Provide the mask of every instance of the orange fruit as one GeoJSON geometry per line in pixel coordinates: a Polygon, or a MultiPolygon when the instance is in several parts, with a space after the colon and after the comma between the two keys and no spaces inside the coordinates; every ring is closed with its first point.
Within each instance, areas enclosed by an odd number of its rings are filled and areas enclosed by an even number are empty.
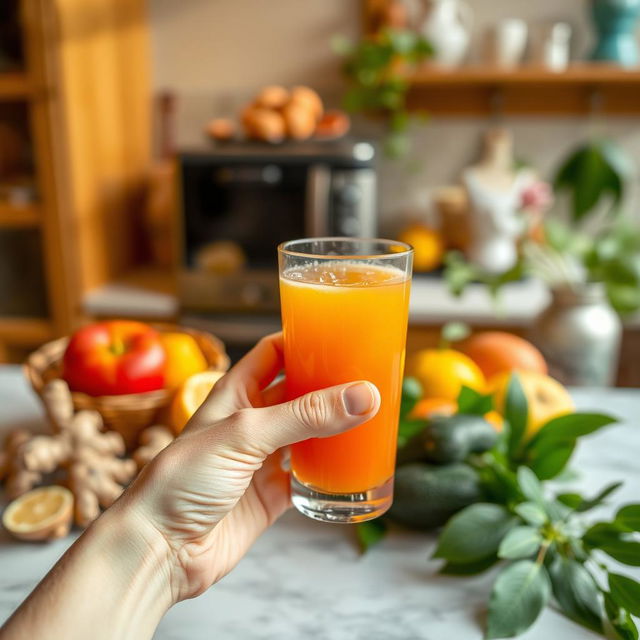
{"type": "Polygon", "coordinates": [[[165,374],[165,388],[174,389],[180,386],[191,376],[207,369],[207,362],[195,339],[187,333],[174,332],[162,333],[160,339],[166,353],[165,374]]]}
{"type": "Polygon", "coordinates": [[[457,412],[457,407],[456,403],[449,399],[443,398],[430,398],[423,398],[417,402],[410,414],[409,417],[413,419],[426,419],[436,415],[450,416],[457,412]]]}
{"type": "Polygon", "coordinates": [[[415,223],[406,228],[399,236],[399,240],[412,246],[414,250],[413,265],[414,271],[419,272],[426,272],[431,271],[439,267],[442,263],[445,248],[442,236],[437,230],[430,228],[418,223],[415,223]]]}
{"type": "Polygon", "coordinates": [[[6,530],[17,538],[27,540],[43,540],[67,536],[70,529],[72,520],[74,499],[72,493],[66,488],[59,486],[49,486],[35,489],[28,492],[17,498],[8,505],[3,514],[2,522],[6,530]]]}
{"type": "Polygon", "coordinates": [[[177,390],[170,407],[170,426],[177,435],[183,430],[189,420],[205,400],[216,383],[224,374],[223,372],[207,370],[193,375],[187,379],[181,387],[177,390]]]}
{"type": "Polygon", "coordinates": [[[519,371],[532,371],[543,374],[547,373],[547,365],[545,359],[537,348],[525,339],[506,332],[494,331],[476,333],[462,342],[458,348],[475,362],[483,372],[486,378],[491,378],[496,375],[504,372],[519,371]]]}
{"type": "Polygon", "coordinates": [[[408,372],[418,379],[422,386],[424,398],[439,398],[456,402],[461,389],[463,385],[480,392],[484,392],[486,382],[483,373],[475,363],[467,356],[453,349],[425,349],[415,353],[410,359],[408,365],[408,372]]]}
{"type": "MultiPolygon", "coordinates": [[[[524,393],[527,399],[529,415],[527,425],[527,437],[529,438],[535,434],[541,426],[554,417],[574,412],[575,406],[571,397],[565,387],[556,380],[547,375],[531,371],[522,371],[517,373],[524,393]]],[[[496,408],[500,414],[504,415],[505,398],[512,372],[504,372],[489,380],[489,387],[492,391],[496,408]]]]}
{"type": "Polygon", "coordinates": [[[503,418],[498,411],[493,410],[484,414],[484,419],[492,425],[498,432],[502,431],[504,421],[503,418]]]}

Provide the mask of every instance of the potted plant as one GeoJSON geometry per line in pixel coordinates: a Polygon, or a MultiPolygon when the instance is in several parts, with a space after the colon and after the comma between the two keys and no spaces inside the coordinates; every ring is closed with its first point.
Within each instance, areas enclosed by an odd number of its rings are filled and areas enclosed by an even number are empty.
{"type": "Polygon", "coordinates": [[[342,37],[336,37],[333,41],[333,49],[344,58],[343,71],[349,83],[349,87],[344,97],[344,108],[351,113],[371,113],[383,115],[387,119],[389,131],[385,144],[385,151],[389,156],[396,157],[406,154],[409,149],[408,126],[411,119],[407,104],[407,96],[410,86],[409,74],[432,55],[432,47],[423,37],[410,29],[402,28],[384,27],[375,33],[364,37],[361,41],[354,43],[342,37]]]}
{"type": "Polygon", "coordinates": [[[594,140],[576,149],[562,164],[554,179],[555,192],[568,202],[563,215],[545,215],[540,221],[537,207],[523,207],[523,236],[518,264],[507,272],[495,275],[487,274],[468,262],[458,253],[448,254],[445,275],[452,291],[459,295],[471,281],[485,282],[496,295],[503,284],[531,275],[544,281],[551,291],[550,305],[533,321],[532,337],[546,357],[553,375],[567,384],[603,386],[614,383],[622,329],[620,315],[640,310],[640,227],[629,220],[622,211],[621,205],[631,164],[618,146],[607,140],[594,140]]]}

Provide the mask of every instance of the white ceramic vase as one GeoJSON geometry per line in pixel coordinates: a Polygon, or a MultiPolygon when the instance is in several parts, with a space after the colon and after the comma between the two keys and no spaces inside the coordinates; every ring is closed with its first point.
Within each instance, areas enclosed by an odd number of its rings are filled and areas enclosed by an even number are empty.
{"type": "Polygon", "coordinates": [[[471,34],[473,17],[471,7],[461,0],[430,0],[427,4],[427,14],[420,28],[422,35],[434,46],[434,62],[442,66],[450,67],[460,65],[464,60],[468,53],[471,41],[471,34]]]}

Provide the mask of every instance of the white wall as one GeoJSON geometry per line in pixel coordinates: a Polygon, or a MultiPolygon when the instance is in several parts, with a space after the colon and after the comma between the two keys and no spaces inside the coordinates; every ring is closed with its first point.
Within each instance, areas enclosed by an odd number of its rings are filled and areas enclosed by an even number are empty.
{"type": "MultiPolygon", "coordinates": [[[[341,85],[339,62],[330,50],[329,42],[332,35],[339,33],[356,38],[360,32],[361,0],[149,0],[153,47],[154,83],[157,89],[172,88],[183,98],[179,116],[179,140],[187,143],[199,140],[202,124],[213,114],[232,114],[238,104],[257,87],[269,83],[293,84],[306,83],[317,87],[336,101],[341,85]]],[[[433,187],[455,180],[461,169],[473,159],[482,132],[488,123],[485,119],[433,118],[428,124],[417,128],[414,141],[415,157],[399,162],[385,162],[381,171],[384,226],[392,230],[417,207],[423,208],[433,187]],[[417,164],[417,170],[409,171],[408,164],[417,164]]],[[[585,0],[469,0],[476,17],[476,42],[473,54],[479,49],[477,42],[488,26],[503,17],[521,17],[531,23],[562,20],[570,23],[574,29],[574,57],[583,57],[592,42],[587,13],[589,2],[585,0]]],[[[546,177],[566,152],[586,135],[592,123],[582,118],[512,118],[503,122],[514,131],[517,154],[536,165],[546,177]]],[[[640,119],[626,118],[599,123],[598,128],[621,142],[640,162],[640,119]]],[[[640,199],[634,185],[629,206],[635,210],[640,199]]]]}

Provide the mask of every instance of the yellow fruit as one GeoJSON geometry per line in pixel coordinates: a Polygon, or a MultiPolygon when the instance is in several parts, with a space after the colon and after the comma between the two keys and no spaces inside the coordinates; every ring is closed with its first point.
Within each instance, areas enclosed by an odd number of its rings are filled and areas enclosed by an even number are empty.
{"type": "MultiPolygon", "coordinates": [[[[552,418],[574,412],[575,406],[571,397],[565,387],[553,378],[541,373],[530,371],[521,371],[517,373],[528,403],[529,414],[526,434],[528,438],[535,434],[542,425],[552,418]]],[[[489,388],[493,391],[496,409],[503,415],[506,392],[512,374],[507,371],[492,378],[489,383],[489,388]]]]}
{"type": "Polygon", "coordinates": [[[170,409],[170,416],[171,426],[174,432],[178,434],[183,430],[188,421],[204,401],[218,380],[223,377],[224,373],[216,371],[203,371],[188,378],[182,386],[177,391],[173,399],[170,409]]]}
{"type": "Polygon", "coordinates": [[[180,386],[191,376],[207,369],[207,362],[195,339],[187,333],[171,332],[161,334],[161,341],[166,353],[165,376],[165,388],[174,389],[180,386]]]}
{"type": "Polygon", "coordinates": [[[479,367],[469,358],[460,352],[450,349],[426,349],[417,352],[410,359],[408,365],[409,374],[417,378],[422,385],[424,397],[441,398],[456,401],[463,385],[481,392],[485,391],[485,379],[479,367]]]}
{"type": "Polygon", "coordinates": [[[414,250],[413,265],[414,271],[419,272],[424,272],[431,271],[437,268],[441,265],[445,249],[443,239],[440,233],[436,230],[427,227],[421,224],[412,224],[403,231],[399,236],[399,240],[412,246],[414,250]]]}
{"type": "Polygon", "coordinates": [[[17,538],[27,540],[42,540],[67,536],[70,529],[73,512],[73,494],[67,489],[60,486],[50,486],[32,490],[17,498],[8,505],[3,515],[2,522],[7,531],[17,538]]]}

